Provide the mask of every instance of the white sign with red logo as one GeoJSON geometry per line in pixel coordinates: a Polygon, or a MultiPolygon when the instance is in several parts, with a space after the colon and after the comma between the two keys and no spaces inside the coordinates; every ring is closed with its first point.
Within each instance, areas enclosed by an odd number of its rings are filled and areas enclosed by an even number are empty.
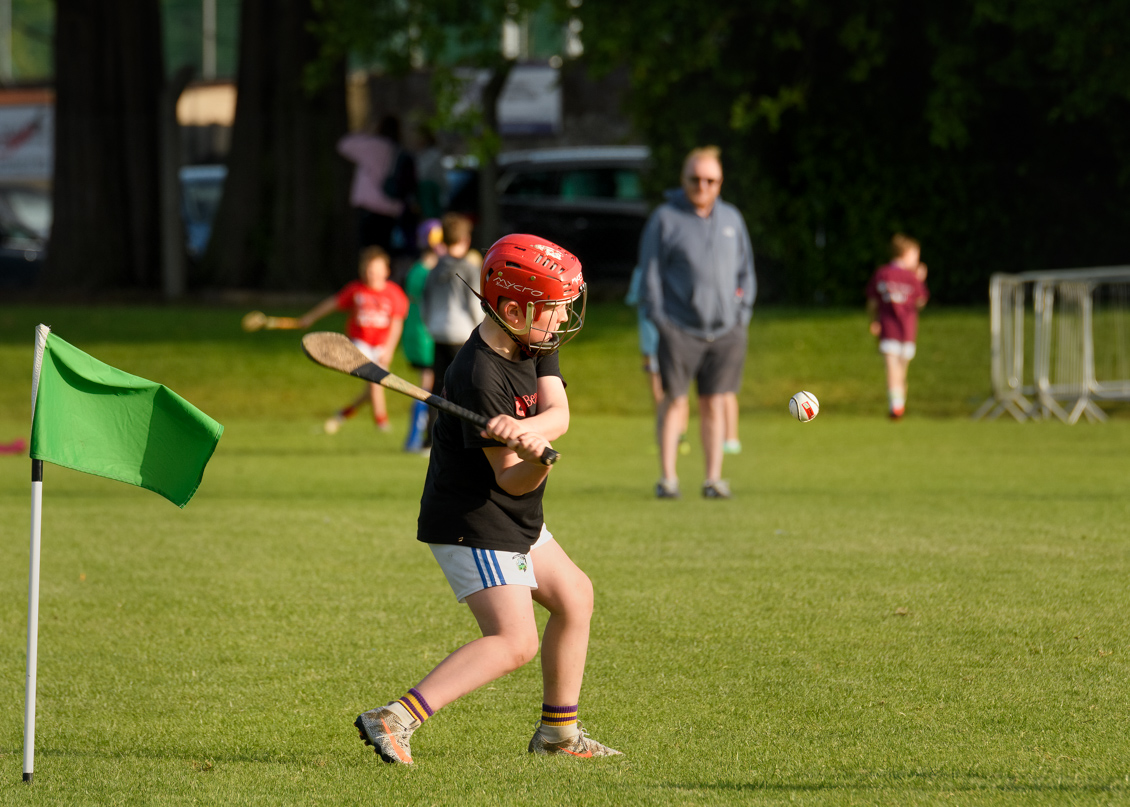
{"type": "Polygon", "coordinates": [[[54,111],[51,104],[29,104],[25,105],[0,105],[0,181],[47,181],[52,177],[53,169],[54,111]]]}

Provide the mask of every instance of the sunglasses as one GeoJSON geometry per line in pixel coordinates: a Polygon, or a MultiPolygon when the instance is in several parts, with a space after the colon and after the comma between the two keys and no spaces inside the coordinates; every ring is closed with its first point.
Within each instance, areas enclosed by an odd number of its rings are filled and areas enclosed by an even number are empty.
{"type": "Polygon", "coordinates": [[[685,177],[685,181],[692,185],[706,184],[708,186],[712,186],[721,182],[721,178],[692,176],[685,177]]]}

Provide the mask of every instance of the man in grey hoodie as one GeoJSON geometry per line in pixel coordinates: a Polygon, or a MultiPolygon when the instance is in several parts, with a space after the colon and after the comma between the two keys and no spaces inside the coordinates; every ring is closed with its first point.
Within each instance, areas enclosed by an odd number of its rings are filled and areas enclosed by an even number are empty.
{"type": "Polygon", "coordinates": [[[706,475],[701,494],[708,498],[730,498],[730,487],[721,477],[725,423],[725,394],[739,391],[756,288],[752,247],[743,217],[737,209],[719,198],[723,176],[719,149],[709,146],[692,150],[684,161],[681,192],[669,193],[667,201],[653,212],[641,237],[639,262],[645,275],[639,307],[655,323],[660,335],[658,356],[665,400],[660,436],[661,477],[656,489],[658,498],[678,498],[680,494],[676,466],[680,426],[685,420],[691,379],[697,384],[706,475]]]}

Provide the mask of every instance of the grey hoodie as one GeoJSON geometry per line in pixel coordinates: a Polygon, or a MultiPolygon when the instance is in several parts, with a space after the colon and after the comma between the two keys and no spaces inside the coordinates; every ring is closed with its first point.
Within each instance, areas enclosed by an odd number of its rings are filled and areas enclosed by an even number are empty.
{"type": "Polygon", "coordinates": [[[673,326],[691,335],[711,340],[740,325],[749,325],[756,292],[753,251],[744,221],[738,209],[718,198],[708,217],[698,216],[683,191],[668,191],[666,202],[653,211],[641,237],[639,263],[643,276],[639,309],[648,317],[659,324],[673,326]]]}

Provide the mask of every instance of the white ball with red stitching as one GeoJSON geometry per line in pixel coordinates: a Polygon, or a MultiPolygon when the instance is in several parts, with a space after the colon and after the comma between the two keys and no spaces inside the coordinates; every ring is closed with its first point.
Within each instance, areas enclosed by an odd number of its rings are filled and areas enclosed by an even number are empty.
{"type": "Polygon", "coordinates": [[[793,395],[789,402],[789,408],[792,415],[799,421],[803,423],[809,422],[815,418],[819,412],[819,403],[816,397],[812,393],[805,391],[793,395]]]}

